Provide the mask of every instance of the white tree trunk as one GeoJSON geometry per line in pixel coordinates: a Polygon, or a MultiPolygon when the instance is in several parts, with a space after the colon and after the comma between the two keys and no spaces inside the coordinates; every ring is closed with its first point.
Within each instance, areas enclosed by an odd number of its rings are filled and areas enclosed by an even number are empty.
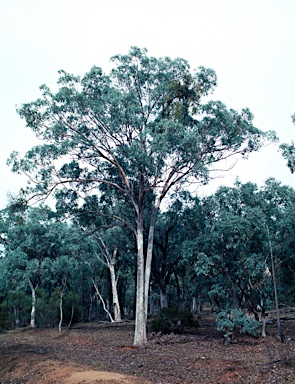
{"type": "Polygon", "coordinates": [[[17,306],[15,305],[13,309],[14,310],[15,326],[16,327],[18,327],[20,323],[19,314],[19,310],[17,306]]]}
{"type": "Polygon", "coordinates": [[[147,342],[147,335],[146,330],[147,326],[148,306],[149,289],[150,281],[152,257],[154,234],[156,218],[160,203],[160,199],[152,206],[152,211],[149,228],[146,261],[144,257],[143,240],[143,224],[144,214],[138,207],[137,215],[138,219],[137,224],[137,276],[136,299],[135,333],[134,338],[134,345],[141,346],[147,342]]]}
{"type": "Polygon", "coordinates": [[[66,276],[63,276],[62,281],[62,287],[59,295],[60,297],[60,301],[59,305],[60,311],[59,331],[60,332],[61,332],[61,328],[63,319],[63,297],[67,287],[67,280],[66,276]]]}
{"type": "Polygon", "coordinates": [[[96,236],[99,241],[100,250],[104,257],[104,260],[98,256],[97,257],[98,260],[104,265],[108,267],[110,274],[112,293],[112,300],[114,315],[114,321],[119,322],[123,321],[122,320],[121,315],[121,311],[118,296],[117,281],[116,276],[115,267],[117,256],[118,249],[116,247],[114,250],[112,256],[108,248],[103,240],[99,234],[96,234],[96,236]]]}
{"type": "Polygon", "coordinates": [[[192,299],[192,304],[191,313],[194,314],[197,312],[196,298],[194,296],[192,299]]]}
{"type": "Polygon", "coordinates": [[[59,328],[59,332],[61,332],[61,327],[63,319],[63,295],[61,292],[60,297],[60,302],[59,306],[60,310],[60,315],[59,328]]]}
{"type": "Polygon", "coordinates": [[[149,294],[150,280],[151,270],[152,256],[153,248],[154,236],[155,226],[157,214],[160,204],[160,200],[159,200],[153,205],[152,209],[152,213],[151,215],[150,224],[148,238],[147,255],[146,259],[145,274],[145,290],[144,294],[145,298],[145,316],[147,322],[148,310],[148,302],[149,294]]]}
{"type": "Polygon", "coordinates": [[[262,321],[262,326],[261,333],[262,337],[266,337],[266,318],[264,314],[261,319],[262,321]]]}
{"type": "Polygon", "coordinates": [[[31,313],[30,326],[31,328],[35,328],[36,327],[36,323],[35,319],[36,315],[36,289],[38,285],[35,288],[33,285],[30,279],[29,278],[29,283],[31,291],[31,299],[32,297],[31,306],[31,313]]]}
{"type": "Polygon", "coordinates": [[[143,235],[143,214],[138,215],[137,234],[137,248],[138,252],[137,259],[137,276],[136,299],[136,307],[135,324],[134,345],[141,346],[147,342],[146,327],[146,323],[147,321],[145,313],[145,285],[144,262],[143,235]]]}
{"type": "Polygon", "coordinates": [[[109,318],[112,323],[114,322],[114,320],[111,314],[108,310],[102,297],[94,280],[92,280],[93,284],[94,287],[97,295],[103,306],[104,310],[107,314],[109,318]]]}
{"type": "Polygon", "coordinates": [[[117,282],[115,274],[115,267],[112,263],[108,265],[110,272],[111,279],[112,295],[113,301],[114,317],[114,321],[116,322],[120,322],[122,321],[121,316],[121,311],[118,297],[117,282]]]}

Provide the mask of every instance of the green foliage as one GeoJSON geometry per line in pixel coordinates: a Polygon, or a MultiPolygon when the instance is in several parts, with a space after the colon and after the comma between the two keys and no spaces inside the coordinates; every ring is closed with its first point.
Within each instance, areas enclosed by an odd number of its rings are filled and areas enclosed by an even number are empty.
{"type": "Polygon", "coordinates": [[[59,297],[57,288],[51,295],[47,291],[42,288],[37,289],[37,301],[36,310],[37,314],[36,317],[36,321],[39,327],[53,327],[58,324],[59,314],[59,297]]]}
{"type": "MultiPolygon", "coordinates": [[[[294,173],[295,169],[295,144],[293,140],[292,140],[290,144],[286,144],[286,143],[281,144],[279,148],[282,155],[285,160],[287,160],[287,165],[292,174],[294,173]]],[[[295,123],[295,114],[292,115],[292,121],[294,125],[295,123]]]]}
{"type": "Polygon", "coordinates": [[[85,311],[85,303],[83,308],[83,303],[81,299],[80,295],[76,294],[72,291],[68,291],[64,297],[63,304],[63,316],[64,318],[63,323],[66,327],[70,322],[72,319],[72,325],[81,321],[86,321],[88,320],[85,315],[84,319],[83,317],[83,310],[85,311]],[[73,318],[72,315],[72,310],[73,312],[73,318]]]}
{"type": "Polygon", "coordinates": [[[174,333],[184,333],[187,329],[192,327],[197,326],[197,322],[195,320],[193,316],[189,311],[183,310],[174,307],[172,308],[164,308],[162,309],[159,317],[152,319],[149,326],[149,330],[152,332],[161,332],[165,334],[174,333]]]}
{"type": "Polygon", "coordinates": [[[28,325],[30,320],[31,300],[31,296],[23,291],[12,291],[8,293],[5,301],[7,306],[9,310],[12,315],[15,326],[19,327],[28,325]]]}
{"type": "MultiPolygon", "coordinates": [[[[57,286],[51,294],[42,288],[38,289],[37,294],[37,323],[39,327],[54,327],[58,325],[60,318],[60,313],[59,309],[60,301],[60,290],[57,286]]],[[[81,304],[79,301],[79,297],[73,292],[67,292],[63,298],[63,325],[67,325],[72,317],[72,324],[79,322],[82,318],[82,311],[81,304]],[[72,309],[73,311],[73,319],[72,316],[72,309]]]]}
{"type": "Polygon", "coordinates": [[[235,308],[230,309],[221,311],[217,314],[216,319],[217,330],[222,331],[224,334],[226,345],[234,338],[235,331],[239,331],[241,333],[246,333],[255,337],[258,337],[259,333],[258,329],[260,328],[260,323],[253,318],[246,314],[242,310],[235,308]]]}
{"type": "MultiPolygon", "coordinates": [[[[178,184],[184,185],[194,179],[205,183],[208,179],[208,169],[211,164],[238,153],[246,156],[253,151],[257,151],[267,141],[276,139],[273,132],[264,133],[252,125],[253,117],[248,108],[239,112],[229,109],[220,101],[202,102],[204,98],[213,92],[217,83],[215,71],[202,67],[192,72],[187,60],[178,59],[148,57],[146,49],[132,47],[127,55],[117,55],[113,57],[114,67],[109,75],[103,73],[102,68],[94,67],[82,78],[60,71],[59,90],[55,95],[45,84],[40,89],[42,93],[41,98],[31,103],[23,104],[18,111],[19,115],[44,143],[31,149],[21,160],[17,153],[12,153],[9,162],[14,172],[24,172],[29,175],[32,183],[25,192],[43,198],[53,191],[67,203],[64,210],[77,209],[81,195],[92,193],[95,188],[108,187],[112,192],[115,188],[134,208],[138,203],[138,191],[145,191],[139,199],[147,200],[147,192],[156,189],[161,200],[178,184]]],[[[154,193],[151,202],[157,197],[154,193]]]]}
{"type": "Polygon", "coordinates": [[[12,322],[12,318],[7,308],[3,307],[1,308],[0,306],[0,333],[4,331],[4,330],[8,330],[11,329],[13,321],[12,322]]]}
{"type": "Polygon", "coordinates": [[[270,270],[267,257],[269,251],[265,224],[266,220],[261,193],[255,184],[249,183],[243,185],[237,181],[233,188],[225,187],[220,187],[215,194],[204,199],[202,203],[205,216],[205,227],[197,242],[193,242],[195,257],[194,266],[197,276],[202,275],[206,277],[209,288],[208,293],[211,300],[220,310],[226,307],[233,307],[237,306],[243,309],[247,308],[252,313],[258,316],[258,309],[267,302],[272,293],[270,270]]]}

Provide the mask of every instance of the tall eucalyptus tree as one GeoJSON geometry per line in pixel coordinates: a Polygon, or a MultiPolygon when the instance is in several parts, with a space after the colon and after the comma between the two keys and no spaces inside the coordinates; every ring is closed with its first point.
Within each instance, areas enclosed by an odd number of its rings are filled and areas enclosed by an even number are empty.
{"type": "Polygon", "coordinates": [[[137,244],[137,276],[135,346],[146,343],[146,326],[154,231],[158,212],[163,201],[175,189],[184,188],[192,182],[208,182],[210,168],[213,164],[238,154],[246,156],[251,152],[259,149],[266,141],[274,139],[274,133],[264,133],[252,125],[253,116],[247,108],[239,113],[226,107],[219,101],[202,102],[202,98],[208,96],[216,87],[216,76],[213,70],[201,67],[193,73],[187,61],[178,59],[147,57],[147,50],[132,47],[128,55],[117,55],[112,58],[114,67],[108,76],[100,68],[94,67],[82,79],[60,70],[59,91],[53,94],[46,85],[41,86],[42,97],[36,101],[21,106],[17,111],[44,144],[34,147],[21,159],[13,152],[10,161],[14,172],[24,173],[29,177],[31,184],[27,190],[33,197],[43,199],[60,189],[72,200],[76,201],[88,194],[95,194],[102,184],[119,192],[134,209],[134,221],[125,223],[135,233],[137,244]],[[147,246],[144,246],[144,220],[148,210],[150,219],[148,227],[147,246]]]}

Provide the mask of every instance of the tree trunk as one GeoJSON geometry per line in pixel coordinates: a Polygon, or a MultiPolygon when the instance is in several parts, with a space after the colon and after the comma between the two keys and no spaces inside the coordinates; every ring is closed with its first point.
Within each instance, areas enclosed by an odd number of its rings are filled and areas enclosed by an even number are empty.
{"type": "Polygon", "coordinates": [[[150,224],[148,236],[147,256],[146,258],[144,291],[145,311],[145,315],[146,321],[147,323],[148,309],[148,304],[150,280],[151,271],[152,255],[153,249],[154,235],[156,219],[160,203],[160,199],[153,204],[151,216],[150,220],[150,224]]]}
{"type": "Polygon", "coordinates": [[[88,322],[91,322],[93,317],[93,305],[94,301],[97,297],[96,292],[94,295],[90,294],[90,302],[88,314],[88,322]]]}
{"type": "Polygon", "coordinates": [[[15,329],[17,326],[18,328],[20,323],[19,314],[19,309],[17,305],[14,305],[13,309],[14,311],[14,319],[15,329]]]}
{"type": "Polygon", "coordinates": [[[71,317],[69,323],[67,327],[67,331],[70,329],[72,322],[74,314],[75,304],[75,299],[73,298],[71,313],[71,317]]]}
{"type": "Polygon", "coordinates": [[[109,251],[109,250],[104,241],[99,234],[96,234],[97,238],[99,241],[99,245],[101,252],[103,255],[105,260],[103,260],[98,256],[97,255],[97,259],[104,265],[108,267],[110,274],[112,294],[112,300],[114,316],[114,321],[119,322],[123,321],[122,320],[121,315],[121,310],[119,301],[118,296],[117,282],[115,268],[116,261],[117,257],[117,253],[118,251],[117,246],[114,250],[112,256],[109,251]]]}
{"type": "Polygon", "coordinates": [[[65,291],[67,287],[67,280],[66,276],[63,276],[62,281],[62,287],[59,295],[60,297],[60,305],[59,303],[60,313],[59,330],[59,332],[61,332],[61,328],[63,319],[63,298],[65,291]]]}
{"type": "Polygon", "coordinates": [[[278,331],[281,342],[284,342],[284,337],[281,330],[280,314],[279,307],[277,291],[276,277],[275,270],[274,258],[273,254],[272,245],[270,238],[270,236],[269,227],[267,226],[268,239],[269,243],[270,252],[271,258],[272,271],[273,283],[274,292],[275,302],[276,311],[277,319],[277,323],[278,331]]]}
{"type": "Polygon", "coordinates": [[[102,297],[94,280],[92,280],[94,288],[95,288],[96,293],[102,304],[105,312],[106,312],[109,318],[112,323],[114,322],[114,320],[111,314],[108,310],[102,297]]]}
{"type": "Polygon", "coordinates": [[[147,342],[146,327],[147,320],[145,312],[145,290],[144,255],[143,232],[143,211],[140,207],[138,211],[137,234],[137,277],[136,300],[135,328],[134,341],[134,345],[141,346],[147,342]]]}
{"type": "Polygon", "coordinates": [[[199,294],[198,297],[198,308],[197,306],[198,315],[201,316],[201,312],[202,308],[201,303],[201,294],[199,294]]]}
{"type": "Polygon", "coordinates": [[[35,318],[36,314],[36,290],[38,286],[34,287],[30,279],[29,278],[29,283],[31,291],[31,299],[32,297],[31,306],[31,315],[30,326],[31,328],[35,328],[36,326],[35,318]]]}
{"type": "Polygon", "coordinates": [[[166,290],[164,290],[160,288],[160,306],[161,310],[164,308],[168,308],[168,302],[167,297],[166,290]]]}
{"type": "Polygon", "coordinates": [[[141,346],[147,342],[146,327],[147,329],[148,303],[151,268],[153,246],[154,234],[156,218],[160,203],[159,199],[155,204],[153,204],[148,236],[146,263],[144,257],[143,234],[143,230],[144,212],[142,206],[139,204],[137,211],[137,249],[138,253],[137,258],[137,278],[136,301],[135,332],[134,339],[134,345],[141,346]]]}
{"type": "Polygon", "coordinates": [[[192,304],[191,313],[194,314],[197,312],[197,308],[196,299],[194,296],[192,299],[192,304]]]}
{"type": "Polygon", "coordinates": [[[58,329],[59,327],[59,332],[61,332],[61,327],[63,319],[63,293],[61,293],[60,296],[60,302],[59,306],[60,312],[60,318],[59,325],[58,329]]]}
{"type": "Polygon", "coordinates": [[[109,268],[111,279],[112,296],[113,300],[114,317],[114,321],[116,322],[120,322],[122,321],[121,316],[121,311],[118,297],[117,282],[115,274],[115,267],[111,262],[108,266],[109,268]]]}
{"type": "Polygon", "coordinates": [[[261,319],[262,323],[262,327],[261,332],[262,337],[266,337],[266,318],[265,314],[263,315],[262,315],[261,319]]]}
{"type": "Polygon", "coordinates": [[[179,279],[177,273],[178,272],[174,269],[173,271],[174,273],[176,284],[177,292],[177,296],[178,308],[180,308],[181,302],[181,298],[182,294],[180,286],[179,279]]]}

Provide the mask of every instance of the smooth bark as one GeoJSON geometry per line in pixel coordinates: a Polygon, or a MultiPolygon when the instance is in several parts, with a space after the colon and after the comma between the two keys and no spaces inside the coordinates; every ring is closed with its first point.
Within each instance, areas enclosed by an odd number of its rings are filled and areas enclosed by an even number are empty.
{"type": "Polygon", "coordinates": [[[36,326],[36,290],[38,286],[38,283],[36,287],[34,287],[34,286],[30,279],[29,278],[29,283],[31,291],[31,313],[30,326],[31,328],[35,328],[36,326]]]}
{"type": "Polygon", "coordinates": [[[97,238],[100,249],[103,256],[104,260],[97,255],[97,259],[103,264],[108,267],[110,274],[111,285],[112,293],[112,300],[114,316],[114,321],[118,322],[122,322],[121,313],[121,309],[118,295],[117,282],[115,267],[117,259],[118,247],[115,248],[112,254],[110,252],[106,244],[100,235],[96,233],[95,238],[97,238]]]}
{"type": "Polygon", "coordinates": [[[117,281],[115,273],[115,267],[112,263],[109,265],[109,269],[111,278],[111,284],[113,303],[114,317],[114,321],[116,322],[120,322],[122,321],[121,314],[120,304],[119,302],[117,286],[117,281]]]}
{"type": "Polygon", "coordinates": [[[60,319],[58,329],[59,327],[59,332],[61,332],[61,327],[63,319],[63,296],[61,293],[60,298],[60,302],[59,306],[60,312],[60,319]]]}
{"type": "Polygon", "coordinates": [[[136,305],[135,324],[134,345],[141,346],[147,342],[146,325],[145,295],[145,272],[144,253],[143,230],[143,211],[140,207],[138,211],[137,234],[137,270],[137,274],[136,305]]]}
{"type": "Polygon", "coordinates": [[[97,285],[93,279],[93,285],[95,289],[97,295],[103,306],[104,311],[106,312],[109,318],[112,323],[114,322],[114,320],[111,314],[108,310],[103,299],[103,298],[100,293],[98,289],[97,285]]]}
{"type": "Polygon", "coordinates": [[[67,285],[66,278],[64,275],[62,282],[62,288],[59,294],[60,298],[59,308],[60,310],[60,319],[58,329],[59,327],[59,332],[61,332],[61,328],[63,319],[63,298],[66,288],[67,285]]]}

